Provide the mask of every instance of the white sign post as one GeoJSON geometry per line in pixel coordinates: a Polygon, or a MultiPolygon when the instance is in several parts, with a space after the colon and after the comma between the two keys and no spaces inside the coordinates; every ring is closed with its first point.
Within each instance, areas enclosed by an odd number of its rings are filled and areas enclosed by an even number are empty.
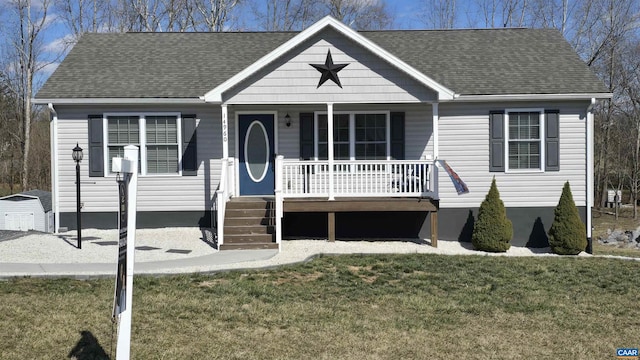
{"type": "Polygon", "coordinates": [[[124,147],[124,158],[113,158],[111,171],[122,175],[122,179],[118,180],[119,194],[119,252],[116,282],[116,293],[114,299],[114,315],[118,320],[118,336],[116,354],[116,360],[128,360],[130,356],[133,282],[136,218],[137,179],[138,169],[138,146],[130,145],[124,147]]]}

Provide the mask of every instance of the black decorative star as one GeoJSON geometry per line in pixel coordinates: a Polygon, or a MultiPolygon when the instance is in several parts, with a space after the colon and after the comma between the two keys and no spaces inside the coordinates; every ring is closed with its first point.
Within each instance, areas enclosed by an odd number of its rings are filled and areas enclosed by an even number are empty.
{"type": "Polygon", "coordinates": [[[327,56],[324,64],[308,64],[317,70],[322,73],[320,80],[317,87],[318,88],[328,80],[331,80],[341,88],[342,86],[338,77],[337,73],[349,64],[334,64],[331,55],[330,50],[328,50],[327,56]]]}

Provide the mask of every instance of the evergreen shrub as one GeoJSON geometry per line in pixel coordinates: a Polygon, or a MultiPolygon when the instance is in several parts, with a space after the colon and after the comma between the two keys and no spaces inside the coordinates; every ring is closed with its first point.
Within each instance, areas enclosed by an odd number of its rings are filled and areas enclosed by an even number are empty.
{"type": "Polygon", "coordinates": [[[576,255],[585,250],[587,245],[586,229],[580,217],[571,192],[568,180],[564,185],[559,202],[554,212],[554,220],[548,234],[549,236],[549,245],[554,253],[562,255],[576,255]]]}
{"type": "Polygon", "coordinates": [[[507,218],[506,211],[504,204],[500,197],[495,178],[494,178],[489,191],[479,209],[477,220],[474,225],[472,237],[472,245],[478,250],[493,252],[505,252],[510,248],[510,244],[513,234],[512,222],[507,218]]]}

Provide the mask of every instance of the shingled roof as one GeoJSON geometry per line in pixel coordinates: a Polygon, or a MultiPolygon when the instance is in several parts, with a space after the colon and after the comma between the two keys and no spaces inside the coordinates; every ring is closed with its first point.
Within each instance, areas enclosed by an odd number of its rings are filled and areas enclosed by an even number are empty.
{"type": "MultiPolygon", "coordinates": [[[[220,32],[216,33],[159,33],[85,34],[37,94],[37,99],[116,98],[198,98],[295,36],[296,32],[220,32]]],[[[483,29],[479,30],[430,30],[364,31],[362,35],[437,82],[461,95],[550,94],[582,94],[609,93],[603,84],[582,61],[557,30],[545,29],[483,29]]]]}

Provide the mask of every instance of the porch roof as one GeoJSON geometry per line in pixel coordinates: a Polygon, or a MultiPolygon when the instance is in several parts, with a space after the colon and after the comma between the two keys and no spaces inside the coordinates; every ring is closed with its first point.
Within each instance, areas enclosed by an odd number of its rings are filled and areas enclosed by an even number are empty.
{"type": "MultiPolygon", "coordinates": [[[[295,32],[221,32],[217,33],[153,33],[85,34],[37,94],[36,99],[40,102],[53,102],[57,99],[197,99],[230,79],[299,34],[295,32]]],[[[460,95],[557,94],[591,94],[608,92],[604,85],[582,61],[557,30],[543,29],[484,29],[480,30],[420,30],[364,31],[359,34],[427,77],[460,95]]]]}

